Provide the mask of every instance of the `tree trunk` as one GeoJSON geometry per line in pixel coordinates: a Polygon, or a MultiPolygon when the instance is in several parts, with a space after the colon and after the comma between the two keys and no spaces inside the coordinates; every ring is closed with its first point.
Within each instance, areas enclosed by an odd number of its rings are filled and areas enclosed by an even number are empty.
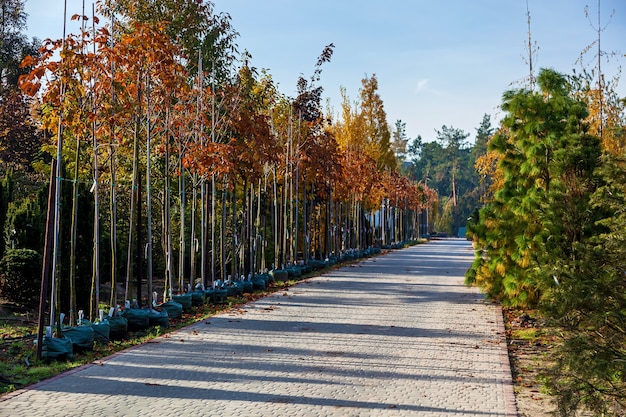
{"type": "Polygon", "coordinates": [[[76,306],[76,291],[75,287],[76,283],[76,256],[77,234],[78,199],[78,173],[80,149],[80,142],[78,138],[76,138],[75,161],[75,166],[72,190],[72,202],[71,225],[70,256],[69,286],[70,290],[70,299],[69,322],[69,326],[74,326],[75,322],[76,306]]]}

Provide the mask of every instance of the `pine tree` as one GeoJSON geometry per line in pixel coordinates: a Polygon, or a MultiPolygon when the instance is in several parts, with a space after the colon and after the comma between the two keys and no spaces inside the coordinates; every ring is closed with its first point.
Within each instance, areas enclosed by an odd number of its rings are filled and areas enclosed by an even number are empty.
{"type": "MultiPolygon", "coordinates": [[[[553,351],[550,369],[548,373],[548,386],[557,395],[559,412],[564,416],[572,415],[583,407],[592,411],[597,415],[620,416],[626,412],[626,353],[623,348],[626,344],[626,284],[624,277],[626,254],[624,232],[626,228],[626,215],[623,208],[626,204],[626,159],[606,153],[598,170],[600,178],[593,181],[599,185],[591,197],[587,210],[593,216],[573,217],[565,211],[573,211],[567,200],[558,204],[570,227],[563,230],[565,236],[579,229],[588,231],[586,236],[582,235],[556,262],[559,284],[551,290],[543,307],[544,314],[552,324],[559,327],[563,336],[553,351]],[[573,227],[570,222],[580,222],[581,226],[573,227]]],[[[579,200],[581,187],[569,190],[569,200],[579,200]]]]}
{"type": "Polygon", "coordinates": [[[585,103],[573,97],[570,84],[564,76],[552,70],[541,70],[537,80],[540,91],[536,92],[525,89],[505,92],[502,107],[507,114],[502,123],[502,127],[490,143],[489,149],[498,153],[498,167],[503,179],[502,184],[492,200],[480,213],[481,224],[474,238],[479,248],[474,266],[467,276],[469,282],[478,283],[493,297],[512,305],[535,305],[572,266],[576,256],[576,248],[591,232],[589,228],[594,222],[589,217],[589,196],[594,184],[593,176],[600,150],[598,139],[587,133],[588,128],[584,121],[587,115],[585,103]]]}
{"type": "Polygon", "coordinates": [[[397,120],[395,124],[395,128],[392,132],[392,140],[390,145],[393,152],[396,157],[399,166],[401,166],[405,161],[407,150],[407,145],[409,140],[406,134],[406,123],[401,120],[397,120]]]}

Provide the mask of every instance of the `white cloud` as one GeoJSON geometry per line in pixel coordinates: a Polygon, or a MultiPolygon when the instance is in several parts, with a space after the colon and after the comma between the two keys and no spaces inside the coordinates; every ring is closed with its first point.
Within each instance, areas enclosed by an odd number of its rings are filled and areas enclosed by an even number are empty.
{"type": "Polygon", "coordinates": [[[416,89],[416,93],[418,93],[428,91],[428,85],[430,80],[428,79],[420,79],[417,83],[416,89]]]}
{"type": "Polygon", "coordinates": [[[415,90],[415,94],[421,94],[425,93],[430,96],[439,97],[443,97],[447,95],[442,91],[432,88],[430,80],[431,79],[425,78],[418,80],[415,90]]]}

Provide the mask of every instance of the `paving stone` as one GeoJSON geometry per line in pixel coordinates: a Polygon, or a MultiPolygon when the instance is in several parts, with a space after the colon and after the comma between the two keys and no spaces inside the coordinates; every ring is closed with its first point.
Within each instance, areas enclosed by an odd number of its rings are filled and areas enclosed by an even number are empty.
{"type": "Polygon", "coordinates": [[[238,310],[224,313],[138,347],[117,354],[103,361],[101,366],[87,366],[0,398],[0,416],[44,415],[49,416],[136,416],[149,414],[191,416],[491,416],[513,417],[516,413],[501,313],[498,306],[485,301],[481,294],[463,284],[463,276],[474,256],[468,241],[448,238],[401,250],[338,269],[305,281],[283,292],[255,301],[238,310]]]}

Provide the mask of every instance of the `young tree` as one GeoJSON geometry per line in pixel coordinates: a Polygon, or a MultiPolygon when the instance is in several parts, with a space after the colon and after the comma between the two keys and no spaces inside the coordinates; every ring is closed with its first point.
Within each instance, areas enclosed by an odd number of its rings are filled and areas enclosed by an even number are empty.
{"type": "Polygon", "coordinates": [[[502,172],[502,185],[496,192],[493,199],[480,211],[479,223],[474,238],[479,248],[474,266],[467,274],[468,282],[478,283],[491,296],[507,304],[527,306],[539,303],[555,282],[564,279],[563,274],[579,275],[577,259],[580,245],[592,232],[594,220],[588,201],[594,185],[593,174],[599,154],[599,144],[596,138],[588,134],[585,122],[587,112],[585,104],[573,97],[570,85],[565,77],[551,70],[541,70],[537,80],[540,91],[518,90],[505,93],[502,107],[507,113],[502,122],[502,127],[490,142],[490,150],[497,152],[498,170],[502,172]]]}
{"type": "Polygon", "coordinates": [[[365,152],[376,161],[380,170],[396,168],[396,159],[391,146],[391,135],[386,117],[383,102],[378,93],[378,81],[375,75],[371,77],[362,79],[362,83],[360,109],[360,113],[364,120],[365,126],[365,152]]]}

